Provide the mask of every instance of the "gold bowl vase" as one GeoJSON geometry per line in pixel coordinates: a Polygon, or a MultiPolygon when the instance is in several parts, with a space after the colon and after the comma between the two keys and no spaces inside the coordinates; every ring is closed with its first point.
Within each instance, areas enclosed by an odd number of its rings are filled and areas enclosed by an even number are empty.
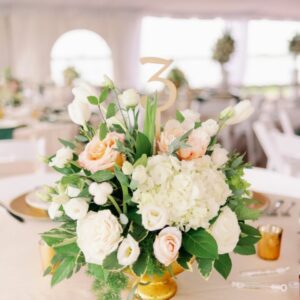
{"type": "MultiPolygon", "coordinates": [[[[181,273],[186,270],[180,266],[177,262],[173,262],[171,266],[172,272],[167,271],[161,276],[153,275],[155,276],[144,275],[140,277],[135,277],[135,284],[138,284],[135,293],[136,299],[149,300],[167,300],[173,298],[177,291],[177,286],[176,282],[173,277],[181,273]],[[169,273],[173,273],[173,276],[169,273]]],[[[191,265],[193,261],[193,258],[189,264],[190,270],[192,269],[191,265]]]]}

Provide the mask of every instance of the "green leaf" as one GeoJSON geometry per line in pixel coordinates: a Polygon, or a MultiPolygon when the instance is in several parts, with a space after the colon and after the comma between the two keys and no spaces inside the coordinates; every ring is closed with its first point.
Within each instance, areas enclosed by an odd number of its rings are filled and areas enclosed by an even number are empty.
{"type": "Polygon", "coordinates": [[[82,135],[77,135],[75,138],[75,140],[79,142],[84,143],[88,142],[90,140],[88,138],[82,135]]]}
{"type": "Polygon", "coordinates": [[[94,105],[98,105],[99,104],[98,101],[97,97],[93,96],[88,96],[87,98],[90,104],[94,105]]]}
{"type": "Polygon", "coordinates": [[[149,258],[149,256],[146,252],[142,251],[136,262],[133,264],[132,269],[134,273],[138,276],[140,276],[146,272],[148,262],[149,258]]]}
{"type": "Polygon", "coordinates": [[[149,157],[152,153],[152,146],[147,136],[144,134],[140,132],[138,132],[136,140],[136,153],[135,157],[136,161],[138,159],[144,154],[149,157]]]}
{"type": "Polygon", "coordinates": [[[132,225],[130,227],[129,233],[135,240],[139,242],[143,240],[147,237],[148,233],[148,231],[142,226],[136,223],[132,223],[132,225]]]}
{"type": "Polygon", "coordinates": [[[54,169],[58,172],[65,175],[68,175],[76,173],[77,172],[73,172],[75,171],[70,167],[59,168],[55,166],[53,166],[53,170],[54,169]]]}
{"type": "Polygon", "coordinates": [[[147,156],[146,154],[142,154],[142,156],[134,163],[134,167],[136,167],[140,165],[144,166],[145,168],[147,164],[147,156]]]}
{"type": "Polygon", "coordinates": [[[219,255],[219,257],[214,263],[214,268],[221,274],[224,279],[228,279],[227,278],[230,273],[232,267],[232,263],[229,255],[227,254],[221,254],[223,255],[219,255]]]}
{"type": "Polygon", "coordinates": [[[46,270],[44,271],[43,276],[46,276],[51,273],[52,269],[52,266],[48,266],[46,270]]]}
{"type": "Polygon", "coordinates": [[[190,267],[189,263],[193,256],[191,254],[184,250],[184,248],[181,248],[179,252],[179,255],[177,259],[177,263],[182,267],[185,269],[189,270],[190,268],[190,267]]]}
{"type": "Polygon", "coordinates": [[[236,213],[238,220],[257,220],[261,213],[260,212],[260,211],[253,209],[252,209],[248,207],[242,203],[239,203],[237,207],[234,210],[235,214],[236,213]]]}
{"type": "Polygon", "coordinates": [[[79,254],[80,250],[76,242],[75,242],[68,244],[57,247],[54,247],[55,250],[57,254],[71,256],[75,256],[75,257],[79,254]]]}
{"type": "Polygon", "coordinates": [[[195,230],[191,229],[183,235],[183,246],[186,251],[195,256],[201,258],[205,258],[216,259],[218,256],[218,249],[217,244],[214,238],[206,231],[202,229],[195,230]]]}
{"type": "Polygon", "coordinates": [[[173,154],[174,153],[180,148],[188,147],[190,146],[185,144],[189,136],[193,129],[188,130],[186,133],[181,136],[177,138],[168,146],[168,150],[169,154],[173,154]]]}
{"type": "Polygon", "coordinates": [[[99,126],[99,137],[101,141],[105,138],[108,132],[108,129],[106,124],[105,123],[101,123],[99,126]]]}
{"type": "Polygon", "coordinates": [[[113,172],[105,170],[101,170],[96,172],[95,173],[90,175],[89,178],[90,178],[95,181],[99,183],[110,180],[115,176],[113,172]]]}
{"type": "Polygon", "coordinates": [[[202,121],[198,121],[198,123],[196,120],[195,124],[194,129],[196,129],[200,127],[202,123],[200,122],[202,121]]]}
{"type": "Polygon", "coordinates": [[[240,246],[242,245],[237,245],[234,250],[235,253],[242,255],[252,255],[256,253],[255,246],[253,245],[246,245],[240,246]]]}
{"type": "Polygon", "coordinates": [[[99,280],[104,281],[105,279],[105,271],[101,265],[92,264],[88,264],[88,273],[99,280]]]}
{"type": "Polygon", "coordinates": [[[120,265],[118,262],[117,255],[117,251],[115,251],[113,252],[105,258],[102,265],[104,269],[112,271],[112,270],[114,271],[123,269],[125,266],[120,265]]]}
{"type": "Polygon", "coordinates": [[[70,277],[73,273],[73,271],[75,267],[76,258],[75,258],[72,256],[68,256],[64,257],[53,274],[51,281],[51,286],[53,286],[57,284],[62,281],[62,280],[70,277]]]}
{"type": "Polygon", "coordinates": [[[109,94],[110,90],[110,88],[108,87],[104,87],[101,92],[101,93],[99,97],[99,101],[98,103],[100,104],[104,102],[107,98],[109,94]]]}
{"type": "Polygon", "coordinates": [[[144,127],[143,131],[145,135],[148,139],[151,145],[151,149],[153,149],[155,139],[155,135],[156,127],[155,128],[156,121],[157,101],[157,97],[156,97],[153,99],[152,99],[148,97],[147,100],[145,114],[144,123],[144,127]]]}
{"type": "Polygon", "coordinates": [[[259,237],[261,237],[261,235],[258,229],[255,228],[247,224],[239,222],[239,225],[241,229],[242,233],[252,236],[259,237]]]}
{"type": "Polygon", "coordinates": [[[137,207],[131,207],[128,209],[127,216],[129,219],[130,220],[139,225],[142,225],[142,219],[141,215],[137,213],[137,207]]]}
{"type": "Polygon", "coordinates": [[[60,143],[66,147],[67,148],[74,149],[75,147],[74,143],[71,142],[63,139],[59,138],[60,143]]]}
{"type": "Polygon", "coordinates": [[[260,237],[248,236],[244,236],[246,237],[240,237],[239,242],[238,240],[238,245],[242,246],[247,245],[253,245],[259,241],[260,239],[260,237]]]}
{"type": "Polygon", "coordinates": [[[115,103],[110,103],[107,108],[106,117],[108,119],[116,115],[116,114],[118,110],[118,109],[115,103]]]}
{"type": "Polygon", "coordinates": [[[120,184],[125,186],[129,186],[129,182],[128,178],[121,170],[119,166],[115,165],[114,168],[115,175],[120,183],[120,184]]]}
{"type": "Polygon", "coordinates": [[[208,279],[209,278],[213,268],[214,263],[214,259],[196,258],[196,260],[198,264],[198,268],[201,274],[204,278],[204,279],[208,279]]]}
{"type": "Polygon", "coordinates": [[[118,124],[112,124],[112,126],[110,127],[114,128],[112,129],[118,133],[122,133],[125,134],[125,131],[123,127],[122,129],[122,126],[118,124]]]}
{"type": "Polygon", "coordinates": [[[181,112],[177,110],[176,113],[176,120],[180,122],[181,124],[185,119],[185,118],[181,112]]]}

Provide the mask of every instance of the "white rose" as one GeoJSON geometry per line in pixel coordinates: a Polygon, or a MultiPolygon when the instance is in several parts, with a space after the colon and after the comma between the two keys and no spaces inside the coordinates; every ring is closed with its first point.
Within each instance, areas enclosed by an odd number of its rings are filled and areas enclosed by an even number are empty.
{"type": "Polygon", "coordinates": [[[245,120],[249,117],[250,117],[253,112],[254,112],[254,108],[250,101],[249,100],[245,100],[238,103],[238,104],[233,107],[225,109],[222,113],[221,111],[221,116],[223,116],[227,114],[230,116],[228,120],[224,123],[227,125],[233,125],[241,122],[245,120]]]}
{"type": "Polygon", "coordinates": [[[81,190],[79,188],[71,186],[70,184],[67,188],[67,195],[71,198],[77,197],[80,194],[81,190]]]}
{"type": "Polygon", "coordinates": [[[122,233],[122,228],[116,217],[108,210],[103,210],[96,212],[89,212],[84,218],[77,221],[77,244],[84,254],[86,262],[89,263],[102,264],[106,256],[107,256],[117,249],[118,246],[122,239],[121,235],[122,233]]]}
{"type": "Polygon", "coordinates": [[[215,145],[214,149],[211,156],[212,162],[218,167],[220,167],[225,164],[228,160],[228,152],[225,148],[221,148],[219,144],[215,145]]]}
{"type": "Polygon", "coordinates": [[[73,100],[77,101],[80,101],[88,104],[88,97],[91,96],[97,96],[97,91],[89,85],[87,83],[81,82],[78,87],[73,88],[72,91],[73,94],[75,99],[73,100]]]}
{"type": "Polygon", "coordinates": [[[182,240],[182,233],[175,227],[167,227],[160,231],[159,235],[157,236],[156,237],[153,248],[154,250],[154,254],[158,261],[165,265],[166,266],[168,266],[177,259],[178,253],[181,246],[182,240]]]}
{"type": "Polygon", "coordinates": [[[124,239],[120,245],[117,254],[118,263],[121,265],[125,266],[132,265],[138,258],[140,254],[140,249],[137,241],[129,234],[128,234],[127,238],[124,239]]]}
{"type": "Polygon", "coordinates": [[[208,120],[204,122],[201,124],[201,128],[203,128],[206,133],[211,137],[215,135],[216,135],[217,131],[218,131],[219,127],[218,123],[214,120],[212,119],[208,119],[208,120]]]}
{"type": "Polygon", "coordinates": [[[60,148],[56,153],[56,154],[51,160],[49,164],[50,166],[54,166],[58,168],[62,168],[69,162],[73,159],[73,150],[67,147],[62,147],[64,148],[60,148]]]}
{"type": "Polygon", "coordinates": [[[125,107],[132,107],[136,106],[139,102],[140,101],[140,97],[136,90],[132,89],[127,89],[129,90],[126,90],[121,94],[118,96],[119,99],[125,107]]]}
{"type": "Polygon", "coordinates": [[[86,198],[72,198],[72,199],[67,202],[68,203],[63,204],[64,210],[67,216],[69,216],[71,219],[76,220],[80,219],[86,216],[89,206],[86,198]]]}
{"type": "Polygon", "coordinates": [[[90,106],[88,103],[89,102],[84,102],[80,100],[73,100],[73,102],[72,103],[68,105],[68,111],[70,119],[76,124],[78,125],[85,126],[87,121],[90,119],[91,115],[91,111],[90,106]]]}
{"type": "Polygon", "coordinates": [[[132,180],[136,181],[138,184],[142,184],[147,181],[148,176],[146,172],[145,166],[139,165],[133,170],[132,175],[132,180]]]}
{"type": "Polygon", "coordinates": [[[112,194],[113,190],[113,188],[111,184],[107,182],[104,182],[99,184],[95,182],[93,182],[89,187],[89,193],[94,196],[94,202],[99,205],[102,205],[106,203],[108,199],[108,196],[112,194]]]}
{"type": "Polygon", "coordinates": [[[133,166],[130,162],[126,161],[123,163],[122,170],[125,175],[131,175],[133,171],[133,166]]]}
{"type": "Polygon", "coordinates": [[[240,230],[237,217],[235,213],[228,207],[224,207],[221,212],[215,223],[211,225],[210,230],[211,234],[215,239],[217,243],[218,247],[218,253],[221,254],[232,252],[236,246],[239,240],[240,230]]]}
{"type": "Polygon", "coordinates": [[[162,228],[166,225],[168,220],[168,216],[167,212],[165,208],[150,204],[146,205],[140,209],[142,216],[142,223],[145,228],[150,231],[152,231],[157,230],[162,228]]]}
{"type": "Polygon", "coordinates": [[[51,202],[51,203],[48,209],[48,214],[50,218],[50,219],[54,219],[62,216],[63,212],[61,211],[60,210],[61,204],[55,202],[51,202]]]}

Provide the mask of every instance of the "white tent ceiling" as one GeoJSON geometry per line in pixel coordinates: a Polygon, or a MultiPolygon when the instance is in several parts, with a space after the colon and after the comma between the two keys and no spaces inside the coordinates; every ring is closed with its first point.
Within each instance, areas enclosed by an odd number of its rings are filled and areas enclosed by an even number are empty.
{"type": "Polygon", "coordinates": [[[300,0],[294,0],[212,0],[208,1],[200,0],[0,0],[0,10],[6,7],[7,9],[20,7],[25,8],[33,8],[38,9],[43,8],[76,9],[76,8],[89,10],[90,9],[102,11],[106,10],[131,11],[140,12],[143,14],[187,16],[240,18],[262,18],[285,19],[300,19],[300,0]]]}

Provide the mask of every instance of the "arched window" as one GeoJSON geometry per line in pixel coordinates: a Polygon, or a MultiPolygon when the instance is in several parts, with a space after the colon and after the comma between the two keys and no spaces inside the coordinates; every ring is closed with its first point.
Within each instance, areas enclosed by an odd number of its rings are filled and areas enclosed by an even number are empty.
{"type": "Polygon", "coordinates": [[[113,66],[111,54],[111,50],[103,38],[94,32],[87,30],[83,30],[73,30],[65,33],[56,40],[51,52],[51,76],[53,81],[58,84],[63,84],[64,80],[63,75],[64,70],[69,67],[74,67],[77,72],[79,73],[81,78],[91,84],[98,85],[103,81],[103,75],[106,74],[112,78],[113,76],[113,66]]]}

